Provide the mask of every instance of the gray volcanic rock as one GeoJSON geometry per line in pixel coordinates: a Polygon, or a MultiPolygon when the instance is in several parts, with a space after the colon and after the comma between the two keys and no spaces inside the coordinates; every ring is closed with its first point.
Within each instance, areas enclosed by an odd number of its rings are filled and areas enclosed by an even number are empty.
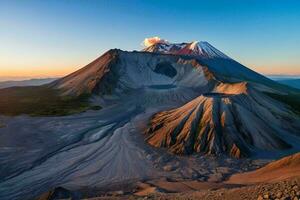
{"type": "Polygon", "coordinates": [[[166,55],[159,55],[147,53],[135,52],[127,52],[119,50],[110,50],[102,56],[83,68],[66,77],[56,81],[48,86],[57,89],[61,89],[65,95],[80,95],[85,93],[103,95],[128,95],[130,92],[145,88],[154,88],[158,86],[165,86],[182,87],[206,92],[211,89],[210,85],[215,81],[211,79],[212,76],[208,69],[194,59],[182,58],[178,56],[166,55]]]}
{"type": "MultiPolygon", "coordinates": [[[[71,95],[94,94],[99,95],[128,96],[133,91],[158,85],[166,85],[186,88],[198,91],[198,94],[209,92],[213,87],[215,81],[220,82],[237,82],[246,81],[255,83],[261,89],[261,85],[268,88],[263,90],[279,89],[283,86],[253,71],[233,60],[221,56],[211,57],[204,57],[192,55],[161,54],[145,52],[128,52],[115,49],[107,52],[103,55],[83,68],[69,75],[48,85],[53,88],[62,90],[64,95],[71,95]]],[[[217,51],[209,50],[215,52],[217,51]]]]}
{"type": "Polygon", "coordinates": [[[210,93],[203,94],[186,104],[176,109],[161,112],[154,115],[150,123],[150,127],[147,131],[147,142],[156,147],[163,147],[168,148],[171,152],[179,154],[190,154],[194,152],[199,152],[218,155],[224,153],[234,157],[242,157],[251,155],[252,152],[258,152],[262,150],[271,151],[285,149],[291,147],[281,134],[286,133],[290,131],[296,133],[300,127],[297,123],[297,118],[283,106],[279,106],[278,103],[268,98],[264,95],[250,87],[248,83],[243,82],[234,84],[220,84],[210,93]]]}
{"type": "Polygon", "coordinates": [[[203,41],[198,42],[194,41],[193,42],[177,43],[156,43],[142,50],[144,52],[148,52],[160,54],[164,54],[181,56],[193,58],[203,65],[208,67],[211,72],[220,80],[227,82],[230,81],[230,82],[249,81],[262,84],[271,87],[279,89],[290,90],[291,88],[287,89],[286,87],[271,80],[262,75],[251,70],[245,66],[239,63],[222,52],[207,42],[203,41]]]}

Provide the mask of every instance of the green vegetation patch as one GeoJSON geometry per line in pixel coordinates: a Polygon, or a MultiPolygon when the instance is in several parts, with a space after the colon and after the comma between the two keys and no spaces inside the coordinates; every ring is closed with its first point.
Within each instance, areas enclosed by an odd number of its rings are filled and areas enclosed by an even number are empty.
{"type": "Polygon", "coordinates": [[[293,109],[293,111],[299,115],[300,115],[300,93],[284,95],[271,93],[267,93],[268,96],[272,97],[272,98],[288,105],[293,109]]]}
{"type": "Polygon", "coordinates": [[[61,96],[59,90],[55,90],[44,86],[37,86],[33,87],[18,87],[8,88],[0,90],[0,114],[13,116],[23,114],[27,114],[33,116],[60,116],[73,114],[78,113],[85,111],[89,109],[102,109],[99,107],[91,106],[88,100],[90,95],[83,95],[76,97],[65,96],[61,96]]]}
{"type": "Polygon", "coordinates": [[[0,122],[0,128],[3,128],[7,126],[5,124],[0,122]]]}

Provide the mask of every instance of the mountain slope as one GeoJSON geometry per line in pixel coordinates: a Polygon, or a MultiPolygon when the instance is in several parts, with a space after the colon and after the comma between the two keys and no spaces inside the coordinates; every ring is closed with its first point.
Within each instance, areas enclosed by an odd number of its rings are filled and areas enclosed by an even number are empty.
{"type": "Polygon", "coordinates": [[[233,184],[251,184],[261,182],[271,182],[283,180],[293,177],[300,177],[300,153],[296,153],[296,154],[291,155],[272,162],[261,168],[257,170],[249,172],[238,174],[231,176],[227,182],[233,184]]]}
{"type": "MultiPolygon", "coordinates": [[[[99,82],[104,79],[106,73],[114,74],[110,67],[117,63],[117,53],[113,50],[111,50],[106,53],[92,62],[86,66],[77,71],[50,84],[49,87],[56,89],[59,89],[63,91],[65,95],[76,95],[78,96],[86,93],[89,94],[93,92],[97,87],[99,82]]],[[[107,84],[111,84],[111,86],[108,85],[108,87],[114,87],[112,82],[109,79],[107,84]]]]}

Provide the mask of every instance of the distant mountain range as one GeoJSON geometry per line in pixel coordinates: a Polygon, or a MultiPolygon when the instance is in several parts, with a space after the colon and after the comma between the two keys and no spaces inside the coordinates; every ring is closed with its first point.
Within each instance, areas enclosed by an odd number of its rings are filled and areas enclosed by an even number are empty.
{"type": "Polygon", "coordinates": [[[291,87],[300,89],[300,79],[284,79],[282,80],[277,80],[278,83],[279,81],[279,83],[287,85],[291,87]]]}
{"type": "Polygon", "coordinates": [[[57,79],[58,78],[45,78],[43,79],[31,79],[27,80],[13,81],[6,81],[0,82],[0,89],[5,88],[19,86],[17,87],[30,86],[37,86],[49,83],[57,79]]]}
{"type": "MultiPolygon", "coordinates": [[[[0,89],[5,88],[19,86],[19,87],[26,86],[37,86],[50,83],[53,81],[57,80],[59,78],[46,78],[44,79],[32,79],[26,80],[8,81],[0,81],[0,89]]],[[[295,88],[300,89],[300,78],[289,78],[289,76],[267,76],[271,79],[282,84],[295,88]]]]}
{"type": "Polygon", "coordinates": [[[290,75],[268,75],[267,77],[282,84],[287,85],[294,88],[300,89],[300,76],[294,75],[296,76],[290,75]]]}
{"type": "Polygon", "coordinates": [[[266,75],[267,77],[273,80],[277,80],[275,81],[279,80],[292,79],[300,79],[300,75],[266,75]]]}

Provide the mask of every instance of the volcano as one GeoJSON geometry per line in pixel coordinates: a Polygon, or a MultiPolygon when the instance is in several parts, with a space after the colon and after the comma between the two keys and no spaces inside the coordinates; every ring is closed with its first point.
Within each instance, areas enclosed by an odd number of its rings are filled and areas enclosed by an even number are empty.
{"type": "Polygon", "coordinates": [[[154,115],[150,121],[146,134],[146,140],[151,146],[168,148],[171,152],[181,154],[189,154],[197,152],[216,155],[225,154],[235,157],[250,156],[261,151],[269,151],[289,149],[293,146],[285,137],[290,133],[297,133],[299,129],[298,117],[286,106],[267,96],[265,92],[279,94],[293,92],[293,91],[251,70],[235,61],[211,45],[207,42],[193,42],[176,44],[164,43],[157,43],[139,52],[128,52],[115,49],[109,51],[99,58],[80,70],[51,84],[53,88],[61,90],[64,95],[80,95],[86,93],[101,96],[106,102],[113,97],[118,102],[128,102],[130,98],[133,104],[146,107],[154,107],[164,105],[171,105],[180,106],[171,110],[163,111],[154,115]]]}
{"type": "Polygon", "coordinates": [[[291,89],[269,79],[253,71],[225,55],[207,42],[194,42],[190,43],[171,44],[157,43],[139,52],[129,52],[116,49],[111,50],[81,69],[67,76],[52,83],[50,87],[63,90],[65,95],[79,95],[84,93],[117,95],[121,95],[127,92],[155,85],[174,85],[189,88],[198,89],[198,94],[209,91],[213,87],[207,87],[208,82],[214,81],[218,81],[226,83],[232,83],[245,81],[250,82],[260,90],[270,91],[273,90],[283,90],[290,91],[291,89]]]}
{"type": "Polygon", "coordinates": [[[219,155],[224,153],[234,157],[242,157],[249,156],[251,152],[259,152],[265,150],[271,151],[274,150],[286,149],[291,147],[288,143],[283,140],[284,136],[279,133],[288,133],[290,128],[291,130],[296,129],[297,121],[285,108],[279,110],[280,105],[276,102],[255,90],[244,81],[243,83],[227,84],[222,83],[218,85],[209,93],[205,93],[184,105],[176,109],[165,111],[155,114],[151,121],[151,126],[147,132],[147,141],[152,145],[156,147],[166,147],[172,152],[180,154],[190,154],[196,152],[202,152],[206,154],[212,154],[219,155]]]}
{"type": "Polygon", "coordinates": [[[210,58],[217,58],[232,59],[217,49],[207,42],[205,41],[197,42],[199,41],[192,41],[194,42],[186,43],[180,43],[176,44],[166,43],[158,43],[154,44],[151,46],[144,49],[142,50],[146,52],[161,53],[167,54],[186,55],[193,55],[201,57],[210,58]]]}

